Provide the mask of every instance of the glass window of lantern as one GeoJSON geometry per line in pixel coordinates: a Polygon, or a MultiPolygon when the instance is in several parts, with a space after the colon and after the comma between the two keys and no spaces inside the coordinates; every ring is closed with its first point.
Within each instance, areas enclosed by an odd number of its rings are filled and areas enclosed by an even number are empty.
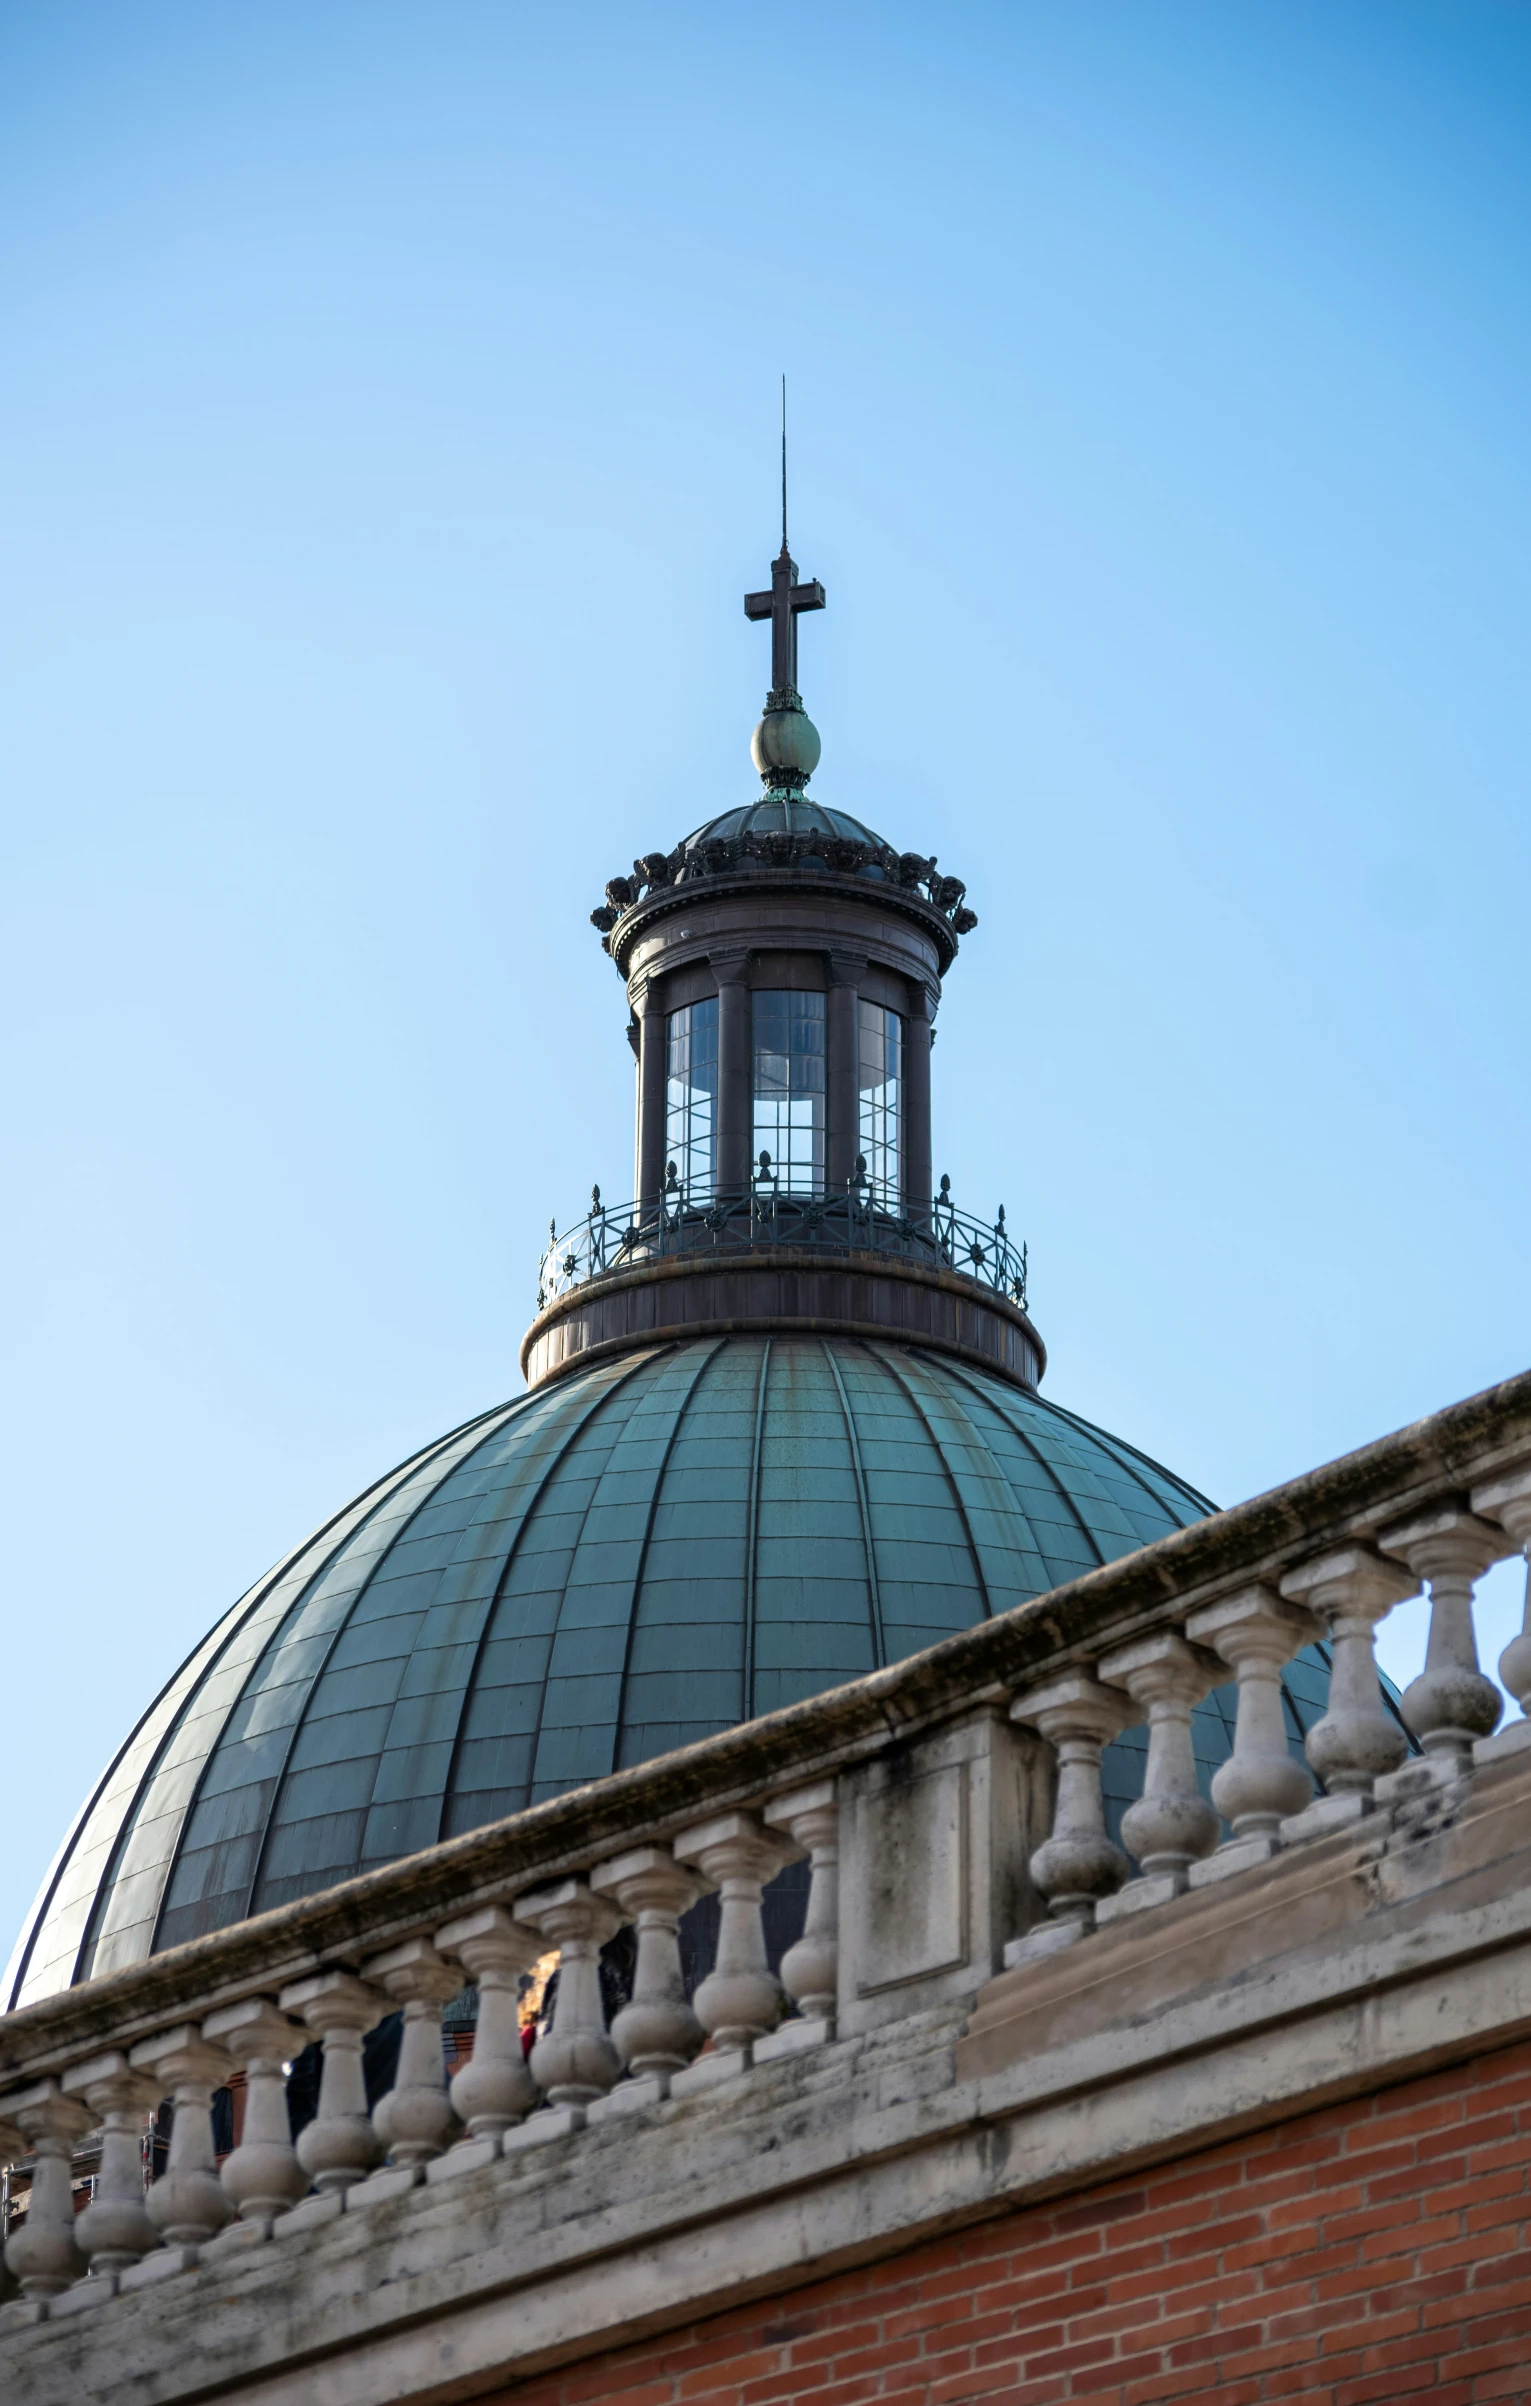
{"type": "Polygon", "coordinates": [[[761,1150],[769,1151],[781,1191],[812,1194],[823,1192],[825,1161],[825,996],[820,992],[758,991],[753,994],[753,1152],[757,1162],[761,1150]]]}
{"type": "Polygon", "coordinates": [[[681,1188],[690,1199],[707,1202],[713,1196],[716,1172],[718,1080],[718,998],[709,997],[668,1014],[667,1029],[666,1160],[675,1162],[681,1188]]]}
{"type": "Polygon", "coordinates": [[[864,999],[859,1002],[859,1150],[865,1160],[874,1201],[893,1210],[901,1203],[902,1075],[902,1021],[896,1013],[864,999]]]}

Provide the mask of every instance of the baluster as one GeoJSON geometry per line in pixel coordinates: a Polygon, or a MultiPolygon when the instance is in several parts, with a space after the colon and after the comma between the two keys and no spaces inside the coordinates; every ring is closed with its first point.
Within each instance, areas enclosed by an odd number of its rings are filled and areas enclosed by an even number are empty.
{"type": "Polygon", "coordinates": [[[141,2139],[147,2116],[161,2095],[156,2083],[131,2067],[127,2053],[115,2051],[66,2071],[60,2084],[65,2093],[80,2096],[103,2135],[94,2197],[75,2221],[75,2239],[87,2256],[92,2278],[117,2275],[160,2244],[160,2236],[145,2207],[141,2139]]]}
{"type": "Polygon", "coordinates": [[[1129,1861],[1106,1835],[1100,1772],[1102,1748],[1134,1718],[1131,1699],[1079,1670],[1019,1694],[1010,1707],[1011,1718],[1034,1729],[1053,1748],[1057,1761],[1057,1791],[1051,1835],[1030,1857],[1031,1880],[1047,1902],[1050,1921],[1009,1943],[1003,1956],[1007,1967],[1073,1943],[1093,1928],[1097,1901],[1116,1892],[1130,1873],[1129,1861]]]}
{"type": "Polygon", "coordinates": [[[1308,1764],[1329,1792],[1284,1828],[1283,1835],[1302,1838],[1342,1824],[1370,1810],[1374,1780],[1397,1768],[1409,1751],[1405,1732],[1383,1703],[1375,1658],[1375,1626],[1396,1603],[1417,1592],[1417,1582],[1393,1565],[1357,1546],[1346,1546],[1298,1566],[1280,1580],[1280,1595],[1312,1608],[1324,1625],[1333,1651],[1328,1710],[1307,1734],[1308,1764]]]}
{"type": "Polygon", "coordinates": [[[188,2249],[212,2238],[234,2214],[215,2169],[211,2113],[212,2092],[225,2081],[232,2066],[227,2050],[205,2039],[197,2025],[184,2024],[140,2042],[130,2051],[130,2065],[153,2075],[162,2096],[168,2089],[173,2105],[173,2122],[166,2168],[149,2189],[146,2204],[151,2221],[169,2245],[188,2249]]]}
{"type": "Polygon", "coordinates": [[[1475,1580],[1506,1551],[1502,1532],[1449,1501],[1380,1531],[1376,1541],[1383,1551],[1402,1559],[1416,1579],[1429,1583],[1431,1610],[1425,1669],[1403,1693],[1402,1708],[1405,1720],[1429,1757],[1439,1757],[1448,1773],[1470,1769],[1474,1742],[1493,1733],[1503,1708],[1499,1687],[1479,1670],[1473,1618],[1473,1595],[1475,1580]]]}
{"type": "Polygon", "coordinates": [[[382,2151],[367,2108],[362,2053],[364,2035],[383,2017],[384,2001],[351,1973],[339,1969],[305,1978],[280,1992],[280,2009],[299,2014],[311,2033],[321,2040],[323,2053],[317,2114],[297,2136],[298,2161],[321,2194],[343,2194],[370,2173],[382,2151]]]}
{"type": "MultiPolygon", "coordinates": [[[[14,2091],[0,2102],[0,2201],[9,2196],[4,2175],[14,2170],[29,2151],[27,2142],[19,2126],[9,2118],[14,2091]]],[[[0,2244],[5,2234],[4,2204],[0,2202],[0,2244]]]]}
{"type": "MultiPolygon", "coordinates": [[[[18,2124],[8,2118],[12,2102],[8,2096],[0,2110],[0,2263],[4,2262],[4,2242],[10,2219],[5,2202],[11,2194],[11,2183],[15,2170],[29,2151],[28,2143],[18,2124]]],[[[27,2303],[13,2297],[5,2304],[0,2304],[0,2333],[17,2323],[41,2319],[48,2310],[42,2303],[27,2303]]]]}
{"type": "Polygon", "coordinates": [[[1257,1583],[1193,1614],[1185,1624],[1188,1638],[1211,1649],[1234,1671],[1239,1685],[1234,1751],[1212,1777],[1212,1803],[1231,1826],[1232,1836],[1202,1864],[1192,1866],[1187,1877],[1193,1888],[1269,1857],[1278,1848],[1280,1822],[1301,1812],[1312,1799],[1312,1781],[1305,1767],[1292,1756],[1287,1740],[1280,1674],[1284,1665],[1321,1634],[1318,1621],[1297,1606],[1283,1603],[1271,1588],[1257,1583]]]}
{"type": "Polygon", "coordinates": [[[620,2061],[606,2030],[599,1974],[599,1948],[622,1925],[619,1913],[582,1880],[572,1878],[519,1898],[513,1908],[516,1918],[540,1931],[545,1941],[561,1950],[552,2030],[532,2048],[529,2068],[549,2104],[506,2141],[537,2140],[583,2124],[585,2106],[607,2093],[620,2075],[620,2061]]]}
{"type": "Polygon", "coordinates": [[[466,2126],[467,2138],[458,2145],[498,2141],[501,2134],[522,2121],[537,2103],[538,2090],[524,2059],[518,2011],[518,1986],[521,1973],[532,1968],[544,1949],[539,1935],[517,1923],[502,1907],[490,1906],[452,1922],[435,1934],[438,1950],[458,1958],[479,1990],[479,2009],[472,2056],[455,2074],[449,2087],[452,2106],[466,2126]]]}
{"type": "Polygon", "coordinates": [[[623,1921],[636,1923],[636,1963],[631,2001],[616,2015],[610,2034],[623,2063],[635,2078],[612,2091],[613,2111],[651,2101],[666,2094],[671,2075],[684,2069],[704,2043],[704,2029],[686,1998],[678,1940],[678,1917],[697,1899],[704,1882],[676,1862],[668,1846],[650,1845],[632,1849],[598,1867],[591,1876],[592,1891],[613,1898],[623,1921]]]}
{"type": "MultiPolygon", "coordinates": [[[[766,1831],[754,1814],[733,1811],[694,1827],[675,1838],[674,1851],[678,1861],[695,1864],[706,1882],[721,1892],[719,1945],[715,1967],[695,1992],[694,2008],[718,2055],[733,2059],[726,2068],[739,2069],[747,2048],[774,2028],[781,2015],[785,1993],[768,1966],[762,1919],[762,1889],[786,1862],[796,1859],[800,1850],[787,1837],[766,1831]]],[[[697,2065],[671,2083],[673,2091],[691,2083],[703,2067],[697,2065]]],[[[716,2076],[710,2065],[702,2077],[716,2076]]]]}
{"type": "MultiPolygon", "coordinates": [[[[816,2025],[816,2036],[831,2034],[838,2005],[838,1858],[839,1812],[835,1780],[829,1779],[769,1800],[762,1815],[768,1826],[785,1828],[797,1849],[810,1857],[810,1883],[803,1935],[783,1956],[780,1978],[787,1993],[799,2007],[805,2023],[816,2025]]],[[[779,2035],[783,2038],[803,2025],[787,2024],[779,2035]]]]}
{"type": "Polygon", "coordinates": [[[1500,1744],[1521,1743],[1531,1740],[1531,1463],[1524,1462],[1472,1490],[1471,1503],[1475,1513],[1500,1522],[1527,1558],[1526,1598],[1522,1629],[1503,1651],[1498,1665],[1500,1679],[1519,1703],[1527,1724],[1513,1742],[1508,1731],[1501,1734],[1500,1744]]]}
{"type": "Polygon", "coordinates": [[[287,2065],[306,2044],[306,2034],[267,1999],[254,1996],[214,2011],[203,2023],[203,2036],[226,2048],[246,2074],[245,2104],[240,2142],[220,2166],[219,2175],[224,2190],[241,2221],[268,2229],[276,2216],[291,2208],[307,2191],[309,2182],[292,2141],[286,2093],[287,2065]]]}
{"type": "Polygon", "coordinates": [[[1143,1792],[1123,1816],[1122,1837],[1141,1866],[1142,1876],[1096,1905],[1097,1922],[1165,1900],[1184,1890],[1189,1865],[1212,1851],[1219,1834],[1219,1816],[1197,1787],[1191,1729],[1192,1709],[1222,1676],[1217,1659],[1193,1647],[1174,1630],[1161,1630],[1105,1656],[1097,1667],[1103,1684],[1126,1690],[1148,1718],[1149,1740],[1143,1792]]]}
{"type": "Polygon", "coordinates": [[[81,2100],[62,2094],[57,2083],[51,2078],[6,2099],[6,2117],[16,2125],[35,2158],[26,2221],[6,2240],[5,2259],[26,2300],[43,2300],[61,2293],[86,2271],[86,2261],[78,2246],[72,2176],[72,2145],[92,2127],[91,2111],[81,2100]]]}
{"type": "Polygon", "coordinates": [[[416,1937],[370,1960],[363,1967],[363,1977],[403,2009],[403,2024],[395,2083],[373,2108],[372,2124],[392,2166],[422,2175],[425,2164],[443,2152],[454,2115],[447,2092],[441,2033],[441,2008],[463,1986],[457,1969],[443,1960],[429,1940],[416,1937]]]}

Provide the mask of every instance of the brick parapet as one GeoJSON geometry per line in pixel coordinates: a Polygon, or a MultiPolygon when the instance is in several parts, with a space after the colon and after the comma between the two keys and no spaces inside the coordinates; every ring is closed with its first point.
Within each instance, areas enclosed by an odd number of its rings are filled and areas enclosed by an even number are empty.
{"type": "Polygon", "coordinates": [[[1531,2043],[1523,2043],[1071,2197],[1003,2218],[492,2394],[496,2406],[820,2406],[1066,2406],[1175,2406],[1184,2399],[1244,2406],[1297,2397],[1308,2406],[1387,2406],[1415,2395],[1442,2406],[1531,2398],[1531,2043]]]}

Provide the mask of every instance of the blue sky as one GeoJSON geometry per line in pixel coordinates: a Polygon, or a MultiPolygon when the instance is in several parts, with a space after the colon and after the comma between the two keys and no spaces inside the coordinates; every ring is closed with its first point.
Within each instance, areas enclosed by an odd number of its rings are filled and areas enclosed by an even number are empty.
{"type": "MultiPolygon", "coordinates": [[[[802,685],[825,742],[814,790],[965,877],[981,920],[949,982],[935,1058],[937,1153],[960,1198],[1025,1231],[1052,1392],[1231,1502],[1523,1367],[1531,1356],[1526,980],[1530,10],[1518,4],[1147,0],[752,9],[270,0],[261,9],[13,4],[0,11],[0,766],[3,936],[7,1813],[0,1922],[13,1929],[80,1793],[173,1663],[267,1563],[389,1462],[512,1390],[546,1220],[631,1183],[631,1069],[619,986],[585,918],[606,877],[754,789],[746,742],[766,684],[766,640],[739,609],[773,550],[777,375],[792,382],[794,553],[831,599],[803,633],[802,685]]],[[[1493,1654],[1519,1611],[1508,1568],[1486,1593],[1493,1654]]],[[[1421,1639],[1407,1612],[1387,1642],[1406,1676],[1421,1639]]]]}

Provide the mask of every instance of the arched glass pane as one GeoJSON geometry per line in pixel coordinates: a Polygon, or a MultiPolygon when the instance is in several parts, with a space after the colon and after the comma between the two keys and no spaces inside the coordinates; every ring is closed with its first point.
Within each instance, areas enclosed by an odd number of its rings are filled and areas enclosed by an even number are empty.
{"type": "Polygon", "coordinates": [[[902,1118],[902,1021],[896,1013],[863,999],[859,1004],[859,1149],[866,1162],[869,1182],[875,1202],[895,1211],[900,1207],[902,1191],[901,1166],[902,1118]]]}
{"type": "Polygon", "coordinates": [[[766,990],[753,993],[753,1150],[756,1160],[763,1149],[769,1152],[783,1192],[821,1194],[824,1186],[825,1100],[825,998],[822,993],[766,990]]]}
{"type": "Polygon", "coordinates": [[[667,1027],[666,1159],[675,1161],[681,1186],[691,1200],[711,1201],[716,1173],[718,1075],[718,998],[709,997],[668,1014],[667,1027]]]}

